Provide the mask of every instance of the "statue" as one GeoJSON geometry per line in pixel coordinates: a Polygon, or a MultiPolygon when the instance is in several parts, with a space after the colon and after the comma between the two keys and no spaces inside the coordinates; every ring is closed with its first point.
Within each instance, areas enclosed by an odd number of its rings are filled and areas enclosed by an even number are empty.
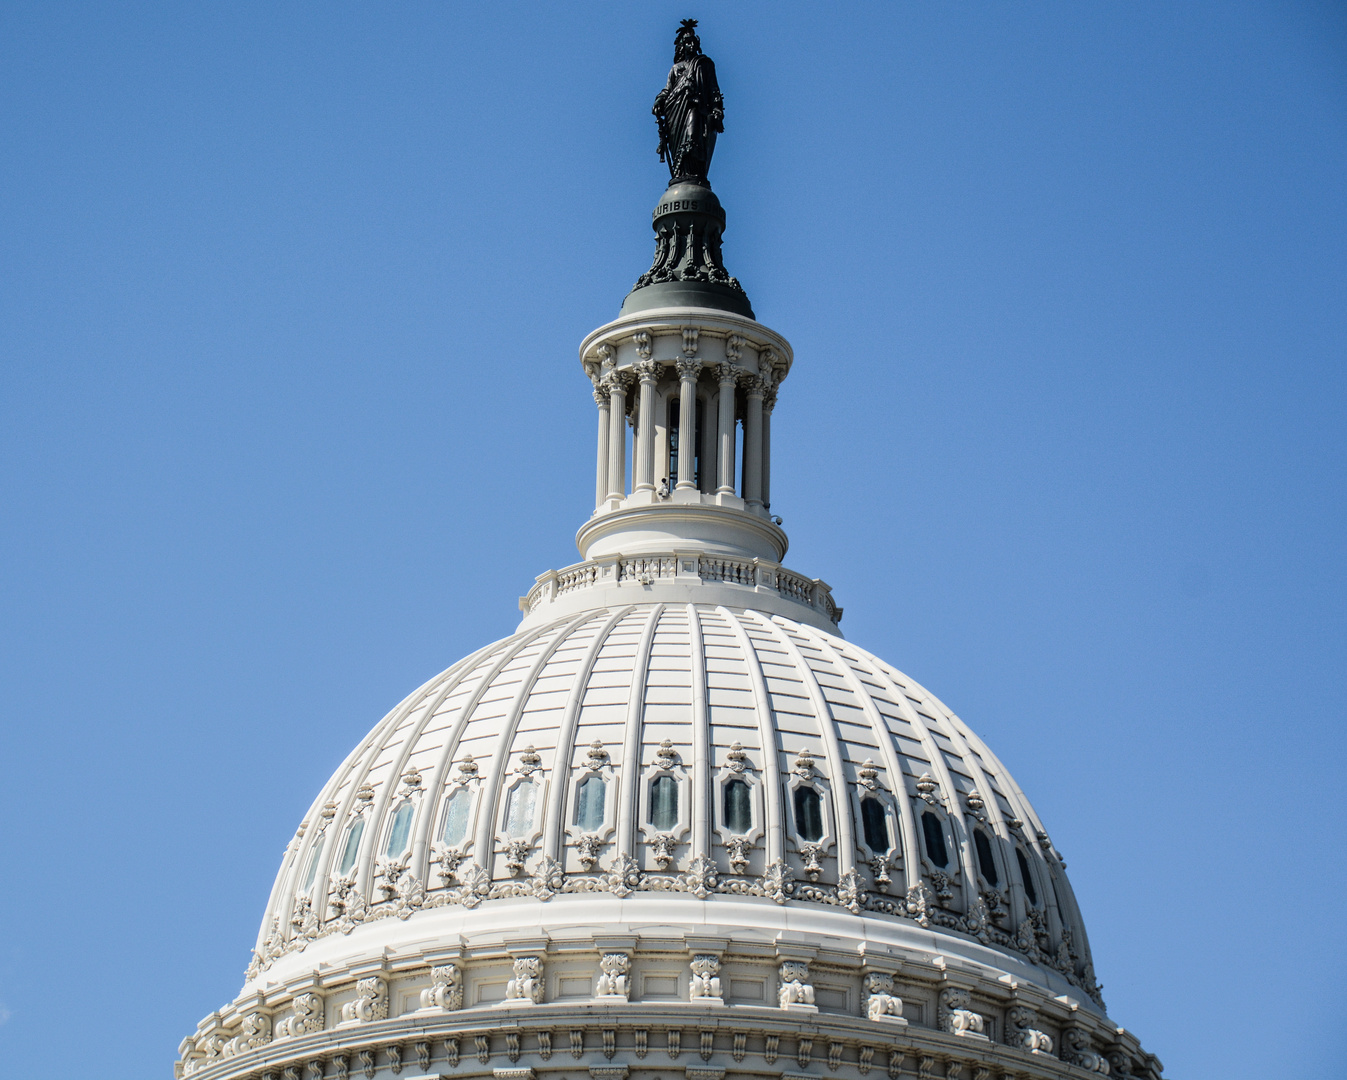
{"type": "Polygon", "coordinates": [[[659,159],[668,163],[672,183],[683,181],[705,185],[717,134],[723,131],[723,100],[718,85],[713,61],[702,53],[699,39],[695,31],[697,20],[687,19],[682,21],[675,39],[675,56],[666,87],[657,95],[652,111],[659,123],[659,159]]]}

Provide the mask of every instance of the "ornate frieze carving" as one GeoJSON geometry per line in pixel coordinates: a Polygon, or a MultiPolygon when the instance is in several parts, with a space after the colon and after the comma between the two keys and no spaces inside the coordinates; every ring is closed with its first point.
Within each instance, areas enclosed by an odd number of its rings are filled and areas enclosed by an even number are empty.
{"type": "Polygon", "coordinates": [[[610,952],[603,955],[600,960],[600,972],[596,985],[596,995],[600,997],[619,998],[626,1001],[629,997],[629,974],[631,963],[629,955],[621,952],[610,952]]]}
{"type": "Polygon", "coordinates": [[[985,1021],[982,1015],[971,1009],[971,994],[967,989],[952,987],[942,991],[939,996],[938,1018],[941,1029],[959,1036],[986,1038],[984,1034],[985,1021]]]}
{"type": "Polygon", "coordinates": [[[764,1061],[769,1065],[774,1065],[778,1057],[779,1045],[779,1036],[770,1034],[764,1037],[764,1061]]]}
{"type": "Polygon", "coordinates": [[[291,1002],[292,1014],[276,1024],[275,1033],[277,1038],[296,1037],[324,1029],[323,997],[313,992],[304,992],[295,995],[291,1002]]]}
{"type": "Polygon", "coordinates": [[[227,1042],[223,1049],[223,1055],[227,1057],[257,1049],[271,1042],[272,1038],[272,1020],[267,1014],[256,1011],[245,1013],[242,1019],[239,1033],[227,1042]]]}
{"type": "Polygon", "coordinates": [[[1088,1072],[1095,1072],[1106,1075],[1110,1072],[1109,1062],[1099,1053],[1094,1050],[1088,1033],[1079,1026],[1065,1028],[1062,1034],[1062,1047],[1060,1056],[1063,1060],[1088,1072]]]}
{"type": "Polygon", "coordinates": [[[683,877],[683,881],[686,891],[701,899],[705,899],[716,891],[718,880],[718,875],[714,861],[703,855],[693,859],[683,877]]]}
{"type": "Polygon", "coordinates": [[[781,962],[779,970],[780,985],[778,992],[778,1002],[781,1008],[785,1009],[802,1007],[815,1008],[815,995],[813,986],[809,981],[809,966],[807,961],[788,960],[781,962]]]}
{"type": "Polygon", "coordinates": [[[649,843],[654,860],[660,869],[667,869],[674,860],[674,851],[677,845],[677,838],[671,834],[654,834],[650,839],[649,843]]]}
{"type": "Polygon", "coordinates": [[[749,864],[749,855],[755,846],[752,838],[745,836],[730,836],[725,839],[724,844],[731,866],[735,873],[742,874],[747,868],[749,864]]]}
{"type": "Polygon", "coordinates": [[[354,1000],[344,1003],[341,1008],[341,1017],[343,1022],[353,1022],[366,1023],[387,1019],[389,1008],[387,982],[376,975],[358,979],[356,986],[357,995],[354,1000]]]}
{"type": "Polygon", "coordinates": [[[698,350],[699,328],[694,326],[687,326],[682,329],[682,353],[688,360],[696,355],[698,350]]]}
{"type": "Polygon", "coordinates": [[[862,980],[862,1011],[870,1021],[902,1022],[902,1000],[893,994],[893,975],[879,972],[867,972],[862,980]]]}
{"type": "Polygon", "coordinates": [[[1007,1013],[1006,1038],[1007,1043],[1035,1053],[1051,1054],[1053,1050],[1053,1040],[1049,1035],[1037,1028],[1037,1014],[1033,1009],[1023,1005],[1011,1006],[1007,1013]]]}
{"type": "Polygon", "coordinates": [[[506,1000],[511,1002],[530,1003],[537,1004],[542,1002],[544,990],[542,974],[543,970],[543,962],[541,956],[518,956],[513,962],[513,976],[508,982],[506,988],[506,1000]]]}
{"type": "Polygon", "coordinates": [[[690,962],[691,976],[689,987],[689,999],[694,1002],[723,1001],[721,986],[721,981],[719,977],[720,963],[719,957],[713,954],[695,954],[690,962]]]}
{"type": "Polygon", "coordinates": [[[448,1011],[461,1009],[463,1004],[463,995],[462,972],[457,964],[451,963],[431,967],[431,986],[419,992],[421,1007],[427,1009],[433,1008],[448,1011]]]}

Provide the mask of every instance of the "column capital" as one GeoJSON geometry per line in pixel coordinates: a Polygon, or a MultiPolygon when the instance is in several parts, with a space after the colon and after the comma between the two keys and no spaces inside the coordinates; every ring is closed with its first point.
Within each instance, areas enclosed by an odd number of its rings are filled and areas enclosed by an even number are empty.
{"type": "Polygon", "coordinates": [[[720,383],[734,383],[737,379],[739,370],[733,363],[721,363],[716,366],[716,377],[720,383]]]}
{"type": "Polygon", "coordinates": [[[634,380],[629,371],[613,371],[603,382],[610,394],[617,393],[626,394],[634,380]]]}
{"type": "Polygon", "coordinates": [[[654,360],[644,359],[634,364],[633,368],[641,383],[654,383],[659,377],[661,365],[654,360]]]}
{"type": "Polygon", "coordinates": [[[678,359],[675,363],[679,380],[696,381],[704,365],[701,361],[689,359],[678,359]]]}
{"type": "Polygon", "coordinates": [[[756,397],[761,400],[766,394],[769,382],[760,375],[749,372],[742,372],[739,378],[740,384],[750,398],[756,397]]]}
{"type": "Polygon", "coordinates": [[[602,409],[610,406],[610,396],[607,387],[602,383],[597,383],[593,390],[593,396],[597,406],[602,409]]]}

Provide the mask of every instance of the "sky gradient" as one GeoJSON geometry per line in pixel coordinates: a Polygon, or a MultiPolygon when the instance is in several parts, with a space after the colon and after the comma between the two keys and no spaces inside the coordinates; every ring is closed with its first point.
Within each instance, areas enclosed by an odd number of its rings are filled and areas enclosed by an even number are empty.
{"type": "Polygon", "coordinates": [[[585,332],[610,319],[652,252],[648,215],[666,180],[648,107],[666,74],[678,19],[697,16],[727,102],[711,179],[729,215],[724,255],[762,320],[792,341],[797,361],[773,416],[773,503],[793,541],[785,565],[833,585],[845,635],[927,685],[991,744],[1031,799],[1068,861],[1110,1013],[1179,1077],[1340,1076],[1344,943],[1344,402],[1347,322],[1347,16],[1335,4],[725,5],[11,4],[0,9],[0,803],[0,1071],[17,1077],[68,1073],[91,1061],[106,1080],[170,1075],[179,1040],[237,992],[280,854],[318,789],[357,740],[406,693],[466,653],[514,630],[517,598],[541,571],[568,565],[593,496],[593,402],[574,350],[585,332]]]}

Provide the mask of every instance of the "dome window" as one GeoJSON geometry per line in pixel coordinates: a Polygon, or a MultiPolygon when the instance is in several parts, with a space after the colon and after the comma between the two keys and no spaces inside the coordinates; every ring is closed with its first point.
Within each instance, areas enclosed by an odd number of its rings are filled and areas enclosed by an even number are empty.
{"type": "Polygon", "coordinates": [[[360,817],[349,828],[337,872],[342,876],[347,876],[354,866],[365,827],[365,817],[360,817]]]}
{"type": "Polygon", "coordinates": [[[1031,905],[1037,906],[1039,902],[1031,872],[1023,852],[1018,846],[1015,850],[1018,866],[1026,895],[1031,905]]]}
{"type": "Polygon", "coordinates": [[[508,836],[516,839],[526,837],[532,832],[536,802],[537,785],[530,782],[523,782],[514,787],[510,792],[506,812],[505,830],[508,836]]]}
{"type": "Polygon", "coordinates": [[[389,858],[395,858],[401,855],[408,847],[414,807],[410,801],[404,801],[395,813],[385,848],[385,856],[389,858]]]}
{"type": "Polygon", "coordinates": [[[312,888],[321,858],[326,836],[321,834],[311,852],[302,890],[307,893],[312,888]]]}
{"type": "Polygon", "coordinates": [[[466,786],[458,786],[446,799],[443,823],[440,838],[446,846],[456,847],[462,843],[466,836],[472,799],[472,792],[466,786]]]}
{"type": "Polygon", "coordinates": [[[742,779],[735,778],[728,781],[723,788],[723,816],[726,830],[736,835],[743,835],[749,833],[752,827],[751,793],[748,784],[742,779]]]}
{"type": "Polygon", "coordinates": [[[867,847],[877,854],[886,854],[890,849],[890,843],[885,808],[879,799],[871,797],[861,799],[861,817],[864,840],[867,847]]]}
{"type": "Polygon", "coordinates": [[[794,790],[794,806],[796,831],[802,839],[808,842],[818,842],[824,835],[821,797],[816,789],[802,785],[794,790]]]}
{"type": "Polygon", "coordinates": [[[650,787],[650,810],[649,821],[654,828],[661,831],[671,831],[679,825],[678,802],[678,783],[671,775],[661,775],[654,779],[650,787]]]}
{"type": "Polygon", "coordinates": [[[949,859],[944,840],[943,831],[940,819],[936,815],[926,811],[922,816],[923,831],[927,855],[931,863],[942,869],[948,866],[949,859]]]}
{"type": "Polygon", "coordinates": [[[585,832],[591,833],[599,831],[605,823],[605,807],[606,785],[602,777],[594,774],[579,783],[576,789],[575,825],[585,832]]]}
{"type": "Polygon", "coordinates": [[[998,874],[990,843],[985,833],[979,829],[974,829],[974,839],[979,871],[988,884],[994,887],[999,884],[998,874]]]}

